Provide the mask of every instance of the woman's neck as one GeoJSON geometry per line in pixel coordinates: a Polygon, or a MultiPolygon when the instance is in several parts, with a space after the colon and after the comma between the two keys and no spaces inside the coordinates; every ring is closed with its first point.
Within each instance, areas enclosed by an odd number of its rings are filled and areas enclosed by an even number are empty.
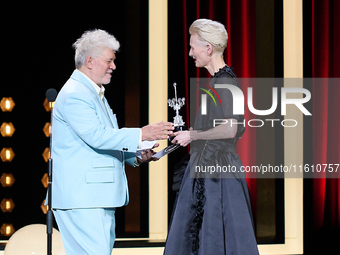
{"type": "Polygon", "coordinates": [[[216,56],[212,56],[211,60],[206,67],[205,67],[212,76],[222,68],[226,65],[223,58],[223,55],[220,55],[216,56]]]}

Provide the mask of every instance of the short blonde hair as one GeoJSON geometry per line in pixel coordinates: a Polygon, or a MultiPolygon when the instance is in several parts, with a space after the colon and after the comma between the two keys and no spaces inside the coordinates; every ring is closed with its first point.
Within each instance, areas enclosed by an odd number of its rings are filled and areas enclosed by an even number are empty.
{"type": "Polygon", "coordinates": [[[222,54],[227,46],[228,36],[228,34],[226,30],[224,25],[219,22],[210,20],[208,19],[199,19],[195,21],[194,21],[190,27],[189,30],[190,35],[197,34],[199,35],[199,39],[204,42],[207,42],[212,45],[214,49],[217,53],[222,54]]]}

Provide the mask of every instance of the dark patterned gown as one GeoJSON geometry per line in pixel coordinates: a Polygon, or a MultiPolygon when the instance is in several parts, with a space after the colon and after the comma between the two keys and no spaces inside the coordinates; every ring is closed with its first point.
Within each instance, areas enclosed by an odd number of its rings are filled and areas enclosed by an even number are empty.
{"type": "MultiPolygon", "coordinates": [[[[174,187],[179,186],[172,216],[164,253],[166,255],[259,255],[255,238],[249,193],[244,173],[239,171],[243,164],[235,151],[236,140],[241,137],[245,130],[243,125],[238,125],[237,137],[233,139],[209,140],[198,140],[191,143],[190,161],[185,160],[184,164],[180,164],[174,176],[174,187]],[[194,172],[198,165],[202,170],[206,166],[217,166],[232,167],[236,172],[219,173],[211,174],[204,172],[194,172]]],[[[231,92],[227,89],[215,89],[221,98],[222,104],[213,102],[211,98],[207,96],[207,114],[203,115],[199,109],[195,123],[194,130],[207,130],[213,128],[213,119],[223,119],[232,118],[237,119],[240,124],[244,119],[243,115],[233,115],[232,104],[233,100],[231,92]]],[[[226,66],[210,78],[210,86],[214,87],[217,84],[233,84],[239,86],[235,75],[230,67],[226,66]]]]}

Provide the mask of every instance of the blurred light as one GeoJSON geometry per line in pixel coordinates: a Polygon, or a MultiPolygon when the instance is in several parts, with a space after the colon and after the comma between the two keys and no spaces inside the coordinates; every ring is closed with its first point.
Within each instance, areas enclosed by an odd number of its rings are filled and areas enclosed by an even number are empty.
{"type": "Polygon", "coordinates": [[[7,174],[8,173],[3,173],[1,177],[0,181],[3,187],[10,187],[14,184],[15,180],[15,179],[11,173],[7,174]]]}
{"type": "Polygon", "coordinates": [[[51,124],[48,122],[47,122],[44,127],[43,130],[44,133],[46,137],[49,137],[51,133],[51,124]]]}
{"type": "Polygon", "coordinates": [[[12,199],[7,199],[5,198],[1,201],[0,205],[1,209],[4,213],[8,212],[12,212],[15,206],[15,205],[12,199]]]}
{"type": "Polygon", "coordinates": [[[54,107],[54,103],[56,102],[50,102],[46,99],[48,98],[45,98],[43,105],[45,109],[47,112],[51,111],[51,107],[52,109],[54,107]]]}
{"type": "Polygon", "coordinates": [[[15,155],[14,150],[13,152],[12,148],[3,148],[0,153],[1,159],[4,162],[11,162],[13,159],[15,155]]]}
{"type": "Polygon", "coordinates": [[[11,236],[15,231],[15,230],[12,224],[9,224],[5,223],[1,226],[0,230],[0,234],[4,236],[11,236]]]}
{"type": "Polygon", "coordinates": [[[10,97],[3,97],[1,101],[0,102],[0,106],[3,112],[11,112],[15,105],[15,104],[12,98],[10,97]]]}
{"type": "Polygon", "coordinates": [[[45,205],[45,201],[44,199],[41,205],[41,210],[42,210],[44,214],[47,214],[48,209],[48,205],[45,205]]]}
{"type": "Polygon", "coordinates": [[[15,131],[15,129],[12,123],[11,122],[9,123],[5,122],[1,125],[0,130],[0,131],[3,137],[11,137],[15,131]]]}
{"type": "Polygon", "coordinates": [[[49,181],[48,175],[49,174],[45,173],[41,180],[42,183],[45,188],[49,187],[48,186],[48,179],[49,181]]]}
{"type": "MultiPolygon", "coordinates": [[[[24,227],[15,232],[10,238],[7,243],[5,247],[4,254],[9,255],[46,255],[47,248],[46,229],[46,224],[33,224],[24,227]]],[[[66,255],[64,247],[62,241],[60,232],[53,227],[53,235],[51,247],[52,247],[52,254],[59,255],[66,255]]]]}
{"type": "Polygon", "coordinates": [[[49,148],[45,148],[45,149],[42,155],[46,163],[47,161],[48,163],[48,160],[50,156],[50,152],[49,148]]]}

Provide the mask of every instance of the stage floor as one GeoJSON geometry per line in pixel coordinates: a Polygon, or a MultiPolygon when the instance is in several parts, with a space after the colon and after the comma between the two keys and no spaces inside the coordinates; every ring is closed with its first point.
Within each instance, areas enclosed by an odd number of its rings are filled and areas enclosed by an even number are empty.
{"type": "MultiPolygon", "coordinates": [[[[132,255],[130,254],[139,255],[162,255],[163,253],[164,247],[154,247],[150,248],[114,248],[112,254],[113,255],[132,255]]],[[[0,251],[0,255],[4,255],[4,251],[0,251]]]]}

